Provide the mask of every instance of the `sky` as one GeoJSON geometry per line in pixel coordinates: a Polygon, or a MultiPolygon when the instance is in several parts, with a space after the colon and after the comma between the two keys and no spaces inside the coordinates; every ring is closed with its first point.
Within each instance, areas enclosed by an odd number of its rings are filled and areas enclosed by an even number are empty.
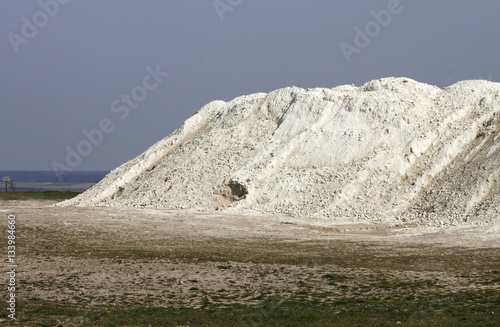
{"type": "Polygon", "coordinates": [[[471,1],[459,0],[368,0],[362,1],[294,0],[0,0],[0,170],[111,170],[140,154],[153,144],[167,136],[204,105],[214,100],[229,101],[237,96],[274,90],[292,85],[305,88],[322,87],[330,88],[346,84],[362,85],[368,81],[390,76],[411,78],[417,81],[444,87],[461,80],[476,79],[500,80],[500,44],[498,40],[500,4],[498,0],[471,1]]]}

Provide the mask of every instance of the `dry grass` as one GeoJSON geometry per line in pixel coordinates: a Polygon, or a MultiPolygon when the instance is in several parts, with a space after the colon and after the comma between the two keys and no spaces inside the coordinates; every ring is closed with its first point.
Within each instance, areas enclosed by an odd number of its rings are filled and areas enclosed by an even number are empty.
{"type": "MultiPolygon", "coordinates": [[[[403,244],[390,241],[362,241],[363,237],[336,239],[290,237],[293,226],[281,224],[283,230],[274,232],[274,237],[264,237],[252,234],[251,229],[237,237],[230,237],[221,221],[219,234],[209,233],[196,223],[194,216],[167,215],[144,212],[144,217],[139,217],[141,211],[115,211],[111,209],[45,208],[46,202],[26,204],[3,202],[17,216],[19,257],[18,322],[12,325],[27,326],[213,326],[391,326],[399,324],[406,326],[500,326],[500,252],[498,248],[442,246],[429,244],[403,244]]],[[[6,317],[6,309],[0,309],[1,317],[6,317]]],[[[219,224],[215,219],[209,224],[219,224]]]]}

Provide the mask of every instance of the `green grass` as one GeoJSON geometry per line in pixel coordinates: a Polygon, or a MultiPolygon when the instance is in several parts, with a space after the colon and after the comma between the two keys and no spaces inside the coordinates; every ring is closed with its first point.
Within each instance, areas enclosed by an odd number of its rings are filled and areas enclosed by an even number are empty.
{"type": "Polygon", "coordinates": [[[351,277],[339,274],[329,273],[322,276],[329,282],[327,283],[331,285],[335,285],[339,282],[343,282],[353,278],[351,277]]]}
{"type": "Polygon", "coordinates": [[[259,305],[235,305],[219,307],[208,302],[201,309],[187,308],[119,306],[115,307],[89,306],[61,303],[34,298],[24,303],[19,303],[18,311],[19,325],[28,326],[179,326],[336,326],[500,326],[500,310],[499,293],[492,291],[470,291],[450,294],[434,294],[409,300],[375,297],[341,297],[330,303],[322,303],[318,300],[282,300],[277,298],[264,299],[259,305]]]}
{"type": "Polygon", "coordinates": [[[0,192],[0,200],[63,200],[72,198],[76,196],[82,192],[66,191],[47,191],[39,192],[35,191],[21,192],[8,192],[2,191],[4,192],[0,192]]]}

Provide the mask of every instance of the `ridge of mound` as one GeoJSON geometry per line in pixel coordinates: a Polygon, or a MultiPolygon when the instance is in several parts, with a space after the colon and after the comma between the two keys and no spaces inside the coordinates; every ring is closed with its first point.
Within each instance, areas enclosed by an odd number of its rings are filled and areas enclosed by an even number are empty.
{"type": "Polygon", "coordinates": [[[463,81],[443,89],[406,78],[386,78],[369,82],[360,87],[347,86],[307,89],[291,87],[239,97],[229,102],[213,101],[202,108],[171,135],[163,139],[135,158],[115,169],[91,189],[73,199],[62,202],[59,206],[89,206],[94,205],[207,210],[222,210],[238,212],[261,211],[315,218],[381,221],[398,220],[446,224],[500,222],[500,140],[500,84],[486,81],[463,81]]]}

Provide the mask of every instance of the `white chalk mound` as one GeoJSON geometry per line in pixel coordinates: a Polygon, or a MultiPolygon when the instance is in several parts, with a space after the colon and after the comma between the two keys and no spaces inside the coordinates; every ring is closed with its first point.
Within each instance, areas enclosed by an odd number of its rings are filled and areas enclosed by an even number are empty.
{"type": "Polygon", "coordinates": [[[100,182],[78,197],[62,202],[59,206],[124,206],[205,210],[223,210],[237,212],[270,212],[317,218],[381,221],[400,220],[447,224],[500,222],[500,84],[486,81],[462,81],[444,89],[403,78],[386,78],[369,82],[362,87],[342,86],[331,89],[320,88],[306,89],[292,87],[240,97],[229,102],[215,101],[206,105],[174,132],[137,157],[115,169],[100,182]]]}

